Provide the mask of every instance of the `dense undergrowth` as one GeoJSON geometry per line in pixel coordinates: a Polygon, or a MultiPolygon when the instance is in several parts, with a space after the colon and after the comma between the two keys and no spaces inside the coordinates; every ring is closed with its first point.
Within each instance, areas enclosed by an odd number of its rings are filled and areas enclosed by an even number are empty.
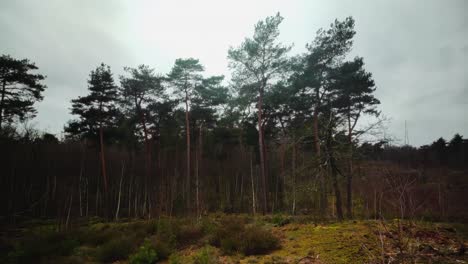
{"type": "Polygon", "coordinates": [[[69,230],[57,232],[54,222],[49,221],[26,222],[13,228],[6,228],[2,233],[0,263],[6,263],[145,263],[248,263],[448,263],[456,263],[468,260],[464,254],[468,228],[464,225],[401,221],[397,220],[387,221],[354,221],[319,223],[308,217],[278,215],[255,217],[244,215],[234,215],[214,214],[200,219],[186,218],[162,218],[151,220],[138,220],[115,222],[105,222],[99,219],[91,219],[74,224],[69,230]]]}

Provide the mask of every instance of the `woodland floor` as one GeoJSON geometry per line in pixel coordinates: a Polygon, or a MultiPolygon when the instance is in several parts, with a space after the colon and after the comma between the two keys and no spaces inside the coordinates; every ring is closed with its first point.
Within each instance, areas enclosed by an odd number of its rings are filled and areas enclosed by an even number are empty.
{"type": "MultiPolygon", "coordinates": [[[[57,226],[53,221],[28,221],[18,225],[1,228],[0,263],[129,263],[129,258],[137,252],[142,252],[144,241],[156,251],[158,263],[344,263],[468,263],[468,256],[465,252],[468,242],[468,225],[457,223],[441,223],[392,220],[383,221],[363,220],[336,222],[317,222],[307,217],[293,217],[281,215],[254,217],[243,215],[229,216],[218,214],[205,217],[200,220],[190,219],[137,220],[116,222],[103,222],[97,219],[76,222],[68,231],[56,232],[57,226]],[[277,243],[271,243],[269,235],[276,239],[277,243]],[[243,231],[247,237],[239,236],[243,231]],[[230,236],[237,238],[229,241],[230,236]],[[253,244],[261,244],[260,248],[253,244]]],[[[148,263],[143,261],[135,262],[136,257],[132,263],[148,263]]]]}

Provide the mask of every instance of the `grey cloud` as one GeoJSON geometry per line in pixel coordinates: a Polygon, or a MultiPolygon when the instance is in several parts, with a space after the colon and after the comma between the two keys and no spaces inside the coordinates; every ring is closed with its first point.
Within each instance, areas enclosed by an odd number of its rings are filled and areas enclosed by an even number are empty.
{"type": "Polygon", "coordinates": [[[468,74],[468,1],[406,0],[385,1],[377,0],[357,1],[347,0],[322,2],[298,0],[284,1],[260,1],[240,0],[227,8],[218,0],[209,0],[196,2],[170,1],[96,1],[92,0],[76,1],[53,0],[49,1],[0,1],[0,52],[21,58],[29,58],[37,63],[42,73],[47,74],[45,100],[38,105],[39,114],[36,121],[40,127],[58,133],[69,118],[69,100],[86,92],[86,80],[91,69],[103,61],[111,66],[116,76],[122,72],[122,67],[146,63],[160,69],[169,70],[175,58],[186,56],[200,56],[206,67],[216,73],[229,74],[226,64],[226,53],[229,45],[238,45],[241,37],[250,35],[256,21],[279,10],[285,18],[281,36],[284,43],[295,43],[294,52],[303,52],[305,43],[312,41],[318,28],[327,26],[336,18],[341,19],[350,15],[355,17],[357,34],[351,56],[364,56],[367,70],[372,72],[378,88],[376,94],[382,103],[381,108],[384,114],[392,119],[388,133],[403,139],[405,119],[409,122],[411,143],[417,145],[425,144],[441,136],[448,138],[457,132],[468,136],[468,74]],[[207,15],[211,19],[202,21],[207,15]]]}

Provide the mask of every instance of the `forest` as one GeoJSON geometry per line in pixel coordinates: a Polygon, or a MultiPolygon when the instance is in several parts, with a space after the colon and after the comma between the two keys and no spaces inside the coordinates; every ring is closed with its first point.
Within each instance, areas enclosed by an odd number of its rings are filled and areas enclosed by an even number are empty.
{"type": "Polygon", "coordinates": [[[124,68],[124,75],[115,76],[110,67],[103,62],[90,71],[88,82],[74,85],[87,88],[87,93],[72,100],[67,110],[74,116],[64,127],[61,136],[41,131],[26,123],[37,115],[36,103],[42,101],[47,88],[39,67],[31,60],[4,55],[0,56],[0,198],[0,262],[9,263],[362,263],[466,263],[465,249],[468,242],[468,208],[466,192],[468,187],[468,140],[457,134],[448,140],[441,138],[420,147],[399,144],[385,136],[385,123],[375,91],[380,88],[366,67],[364,57],[350,57],[356,31],[353,17],[333,21],[328,28],[319,29],[303,55],[290,55],[292,45],[279,42],[279,27],[284,19],[279,13],[261,20],[255,25],[253,34],[227,51],[231,79],[221,75],[207,76],[203,62],[196,58],[177,58],[168,73],[161,73],[148,64],[124,68]]]}

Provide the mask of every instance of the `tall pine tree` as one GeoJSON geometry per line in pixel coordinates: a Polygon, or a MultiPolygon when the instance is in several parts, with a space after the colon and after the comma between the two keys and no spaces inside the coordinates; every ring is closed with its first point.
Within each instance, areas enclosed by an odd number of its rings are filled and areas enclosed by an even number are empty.
{"type": "Polygon", "coordinates": [[[108,181],[106,171],[104,141],[104,137],[105,131],[109,131],[115,128],[119,113],[117,106],[119,99],[119,95],[118,88],[115,84],[110,67],[103,63],[91,72],[88,82],[89,95],[72,100],[72,108],[71,114],[79,116],[79,119],[71,121],[65,129],[68,134],[76,136],[80,138],[89,138],[98,142],[100,147],[101,172],[104,184],[104,190],[107,191],[108,187],[108,181]]]}
{"type": "Polygon", "coordinates": [[[0,58],[0,132],[4,121],[11,122],[16,118],[22,120],[27,117],[34,117],[36,113],[36,109],[33,107],[34,103],[43,99],[42,94],[46,87],[45,85],[41,84],[41,81],[45,79],[44,75],[31,73],[31,71],[37,70],[39,68],[27,59],[18,60],[7,55],[2,55],[0,58]]]}

